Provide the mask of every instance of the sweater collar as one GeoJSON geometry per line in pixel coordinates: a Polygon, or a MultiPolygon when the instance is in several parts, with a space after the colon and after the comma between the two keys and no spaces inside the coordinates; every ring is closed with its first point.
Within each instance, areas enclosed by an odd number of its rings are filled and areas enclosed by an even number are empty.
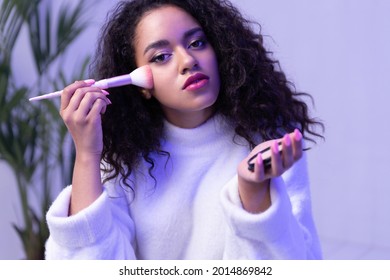
{"type": "Polygon", "coordinates": [[[194,128],[181,128],[174,125],[165,120],[164,125],[164,142],[163,146],[169,147],[170,151],[187,149],[196,150],[199,148],[218,146],[223,142],[227,140],[233,141],[233,130],[221,115],[215,115],[199,126],[194,128]]]}

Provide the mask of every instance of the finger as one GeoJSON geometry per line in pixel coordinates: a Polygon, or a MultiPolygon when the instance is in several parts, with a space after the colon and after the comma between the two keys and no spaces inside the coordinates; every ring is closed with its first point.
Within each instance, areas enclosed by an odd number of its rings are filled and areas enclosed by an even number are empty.
{"type": "Polygon", "coordinates": [[[303,154],[302,147],[302,141],[303,137],[301,133],[298,129],[295,129],[293,133],[292,134],[292,139],[293,153],[293,157],[295,161],[296,161],[302,157],[302,152],[303,154]]]}
{"type": "MultiPolygon", "coordinates": [[[[80,114],[85,115],[85,116],[89,114],[96,100],[100,99],[104,101],[105,101],[106,104],[111,104],[111,101],[107,98],[105,93],[102,92],[102,90],[96,88],[95,91],[88,91],[82,99],[79,106],[78,110],[80,114]]],[[[92,90],[94,89],[89,89],[92,90]]]]}
{"type": "Polygon", "coordinates": [[[106,112],[107,106],[107,104],[101,109],[100,114],[102,115],[106,112]]]}
{"type": "Polygon", "coordinates": [[[281,155],[279,151],[279,147],[278,140],[277,142],[276,140],[272,142],[271,147],[271,175],[274,176],[278,176],[282,174],[283,172],[283,160],[281,155]]]}
{"type": "Polygon", "coordinates": [[[81,113],[87,114],[92,106],[92,104],[96,98],[101,98],[101,94],[105,95],[103,96],[107,96],[110,94],[106,91],[98,88],[93,88],[85,87],[87,88],[82,88],[77,90],[73,96],[67,108],[71,111],[76,111],[81,106],[82,102],[83,99],[86,98],[86,101],[83,102],[83,106],[87,106],[86,104],[90,103],[89,107],[86,107],[81,113]],[[97,94],[97,96],[93,97],[92,94],[97,94]],[[87,93],[89,95],[86,97],[87,93]],[[89,100],[87,99],[90,98],[89,100]]]}
{"type": "Polygon", "coordinates": [[[286,169],[290,168],[293,165],[294,161],[293,152],[292,141],[289,134],[285,134],[282,141],[283,146],[282,151],[283,167],[286,169]]]}
{"type": "Polygon", "coordinates": [[[107,99],[108,100],[104,100],[100,98],[98,98],[93,104],[91,109],[89,113],[88,112],[88,116],[95,117],[98,115],[103,114],[105,113],[106,109],[107,106],[111,104],[111,101],[107,99]]]}
{"type": "Polygon", "coordinates": [[[66,109],[68,111],[71,113],[74,112],[79,109],[81,103],[86,94],[90,91],[90,88],[78,88],[74,93],[66,109]]]}
{"type": "Polygon", "coordinates": [[[88,86],[92,85],[94,82],[94,80],[88,80],[84,81],[77,81],[70,85],[64,88],[61,95],[61,100],[60,111],[61,111],[65,110],[68,106],[73,96],[77,89],[88,86]]]}
{"type": "Polygon", "coordinates": [[[254,175],[256,179],[256,181],[260,182],[264,180],[265,178],[265,174],[263,161],[262,154],[260,153],[258,153],[255,162],[254,175]]]}
{"type": "Polygon", "coordinates": [[[283,166],[282,157],[279,151],[278,143],[275,139],[271,145],[271,175],[274,176],[278,176],[282,174],[284,170],[283,166]]]}

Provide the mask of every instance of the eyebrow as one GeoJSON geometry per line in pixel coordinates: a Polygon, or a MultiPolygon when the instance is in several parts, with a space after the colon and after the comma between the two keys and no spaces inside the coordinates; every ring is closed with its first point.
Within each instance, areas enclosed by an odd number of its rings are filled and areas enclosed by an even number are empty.
{"type": "MultiPolygon", "coordinates": [[[[144,51],[144,55],[145,54],[151,49],[160,48],[169,45],[169,41],[167,40],[159,40],[147,45],[147,46],[144,51]]],[[[184,40],[190,37],[196,33],[202,31],[203,31],[201,27],[195,27],[185,32],[183,38],[184,40]]]]}

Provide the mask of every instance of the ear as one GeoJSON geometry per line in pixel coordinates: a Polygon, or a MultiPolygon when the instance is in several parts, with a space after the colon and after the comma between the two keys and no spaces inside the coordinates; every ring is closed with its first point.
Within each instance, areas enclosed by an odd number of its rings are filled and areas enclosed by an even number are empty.
{"type": "Polygon", "coordinates": [[[150,91],[151,90],[146,89],[142,89],[141,92],[142,92],[142,96],[146,99],[151,99],[152,95],[150,91]]]}

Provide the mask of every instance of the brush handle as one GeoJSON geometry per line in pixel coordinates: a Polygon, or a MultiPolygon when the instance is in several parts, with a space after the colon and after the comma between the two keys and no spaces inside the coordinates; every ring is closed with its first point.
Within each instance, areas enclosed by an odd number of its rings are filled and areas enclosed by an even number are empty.
{"type": "Polygon", "coordinates": [[[61,96],[62,92],[62,90],[60,91],[58,91],[42,95],[30,98],[29,101],[36,101],[41,100],[54,98],[60,96],[61,96]]]}
{"type": "MultiPolygon", "coordinates": [[[[144,65],[134,70],[130,74],[126,74],[110,78],[100,80],[96,82],[91,86],[97,87],[101,89],[105,89],[109,88],[116,87],[133,84],[133,85],[149,89],[153,88],[153,80],[151,70],[148,65],[144,65]]],[[[34,101],[53,98],[60,96],[62,93],[62,91],[57,91],[52,93],[42,95],[30,98],[29,101],[34,101]]]]}
{"type": "MultiPolygon", "coordinates": [[[[132,84],[132,80],[129,73],[124,75],[118,76],[106,79],[103,79],[98,81],[91,85],[91,86],[101,88],[99,89],[104,89],[126,85],[132,84]]],[[[35,101],[54,98],[59,96],[62,94],[62,90],[38,96],[30,98],[29,101],[35,101]]]]}

